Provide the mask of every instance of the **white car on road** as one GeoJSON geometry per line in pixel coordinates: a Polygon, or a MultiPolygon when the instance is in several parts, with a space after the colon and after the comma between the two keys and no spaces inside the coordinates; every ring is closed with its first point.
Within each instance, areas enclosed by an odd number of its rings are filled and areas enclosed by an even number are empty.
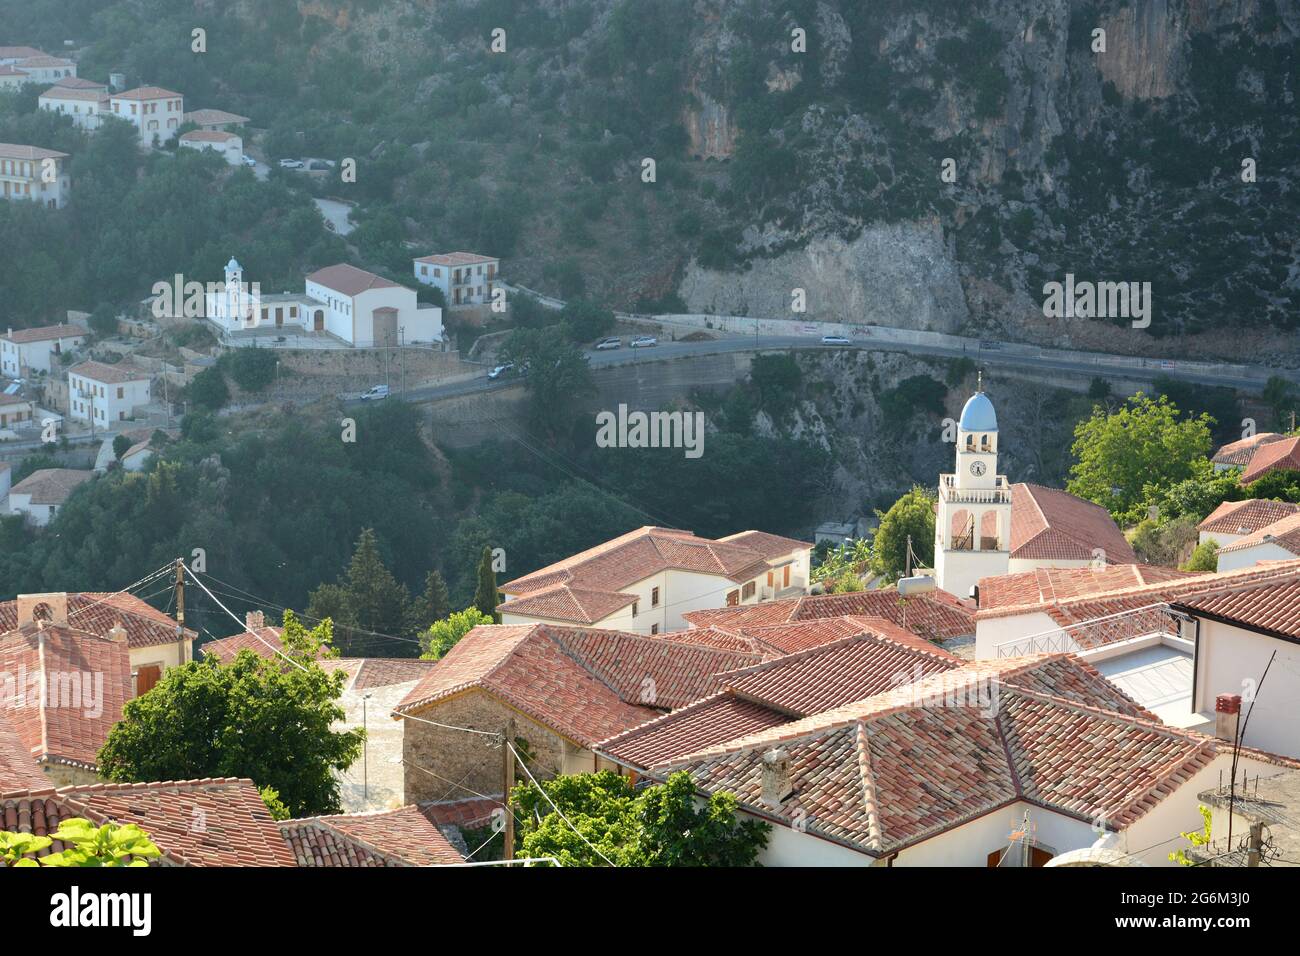
{"type": "Polygon", "coordinates": [[[657,346],[658,342],[657,338],[652,336],[639,336],[631,340],[629,344],[629,348],[640,348],[657,346]]]}
{"type": "Polygon", "coordinates": [[[361,400],[365,401],[370,400],[381,400],[389,397],[390,389],[389,385],[376,385],[369,389],[360,396],[361,400]]]}
{"type": "Polygon", "coordinates": [[[507,363],[494,367],[488,374],[489,379],[494,380],[507,375],[514,371],[515,367],[513,363],[507,363]]]}
{"type": "Polygon", "coordinates": [[[257,165],[257,161],[252,157],[246,154],[243,154],[241,160],[243,165],[254,169],[257,165]]]}
{"type": "Polygon", "coordinates": [[[300,169],[304,167],[304,163],[302,161],[294,159],[281,159],[278,164],[281,168],[288,169],[300,169]]]}
{"type": "Polygon", "coordinates": [[[621,348],[622,340],[618,337],[608,337],[598,342],[594,345],[595,350],[611,350],[621,348]]]}
{"type": "Polygon", "coordinates": [[[845,336],[833,334],[823,335],[821,341],[823,345],[832,346],[847,346],[851,344],[850,340],[845,336]]]}

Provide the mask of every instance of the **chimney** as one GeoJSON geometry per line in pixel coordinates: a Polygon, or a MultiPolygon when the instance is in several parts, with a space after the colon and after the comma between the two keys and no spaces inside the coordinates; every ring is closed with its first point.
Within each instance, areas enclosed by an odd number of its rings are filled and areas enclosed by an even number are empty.
{"type": "Polygon", "coordinates": [[[761,790],[763,803],[772,809],[779,810],[786,799],[790,796],[792,789],[789,765],[789,753],[783,749],[773,749],[764,753],[762,757],[761,790]]]}
{"type": "Polygon", "coordinates": [[[39,594],[17,595],[17,623],[19,627],[39,621],[41,622],[66,625],[68,621],[67,600],[67,592],[52,592],[39,594]]]}
{"type": "Polygon", "coordinates": [[[1215,734],[1219,739],[1229,742],[1236,742],[1240,717],[1241,695],[1224,695],[1216,696],[1215,707],[1216,713],[1215,734]]]}
{"type": "Polygon", "coordinates": [[[250,632],[256,632],[264,627],[264,613],[261,611],[250,611],[246,613],[246,629],[250,632]]]}
{"type": "Polygon", "coordinates": [[[106,636],[114,642],[123,644],[127,643],[127,633],[119,619],[113,627],[108,631],[106,636]]]}

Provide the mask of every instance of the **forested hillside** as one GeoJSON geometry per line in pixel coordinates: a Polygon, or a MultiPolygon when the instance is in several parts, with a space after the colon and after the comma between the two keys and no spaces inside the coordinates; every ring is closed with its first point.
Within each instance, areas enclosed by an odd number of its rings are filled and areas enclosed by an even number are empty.
{"type": "MultiPolygon", "coordinates": [[[[412,250],[467,248],[507,257],[510,278],[564,297],[586,293],[617,306],[787,314],[792,275],[807,285],[810,316],[971,331],[1137,352],[1158,349],[1251,356],[1291,343],[1271,332],[1297,323],[1297,170],[1300,124],[1294,105],[1300,12],[1274,0],[987,0],[961,5],[931,0],[578,0],[419,2],[415,0],[244,0],[234,3],[78,0],[52,5],[0,0],[7,42],[79,48],[81,75],[104,77],[110,69],[185,92],[187,107],[219,107],[251,116],[269,156],[356,157],[358,181],[311,187],[363,202],[353,252],[364,265],[404,273],[412,250]],[[1083,279],[1151,282],[1155,306],[1150,330],[1117,334],[1105,322],[1045,320],[1041,287],[1069,272],[1083,279]],[[191,53],[191,30],[207,29],[207,53],[191,53]],[[642,182],[645,158],[656,160],[656,182],[642,182]],[[504,30],[502,53],[490,49],[495,29],[504,30]],[[1243,159],[1254,162],[1254,181],[1243,181],[1243,159]]],[[[312,238],[316,225],[277,214],[287,200],[278,191],[261,195],[235,178],[223,202],[195,193],[194,229],[214,215],[207,244],[166,221],[149,229],[184,267],[214,275],[237,243],[248,273],[282,277],[325,250],[290,257],[275,239],[281,232],[312,238]]],[[[21,323],[47,305],[92,308],[95,295],[144,297],[166,257],[125,255],[47,301],[21,286],[18,276],[64,270],[86,257],[77,243],[66,243],[36,267],[0,277],[21,323]]],[[[2,211],[0,238],[33,228],[28,216],[2,211]]],[[[94,220],[73,206],[62,229],[76,234],[94,220]]],[[[121,249],[148,235],[115,218],[121,249]]],[[[12,138],[15,121],[0,108],[0,131],[12,138]]]]}

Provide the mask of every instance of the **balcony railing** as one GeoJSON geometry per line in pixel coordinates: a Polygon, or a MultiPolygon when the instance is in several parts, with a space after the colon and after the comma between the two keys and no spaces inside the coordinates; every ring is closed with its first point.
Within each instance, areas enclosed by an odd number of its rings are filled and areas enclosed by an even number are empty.
{"type": "Polygon", "coordinates": [[[1110,615],[1003,643],[995,646],[996,657],[1016,657],[1039,653],[1076,653],[1124,641],[1155,635],[1176,637],[1180,634],[1179,623],[1182,619],[1165,604],[1156,604],[1110,615]]]}
{"type": "Polygon", "coordinates": [[[957,488],[955,475],[941,475],[940,486],[940,495],[942,500],[958,504],[1009,504],[1011,500],[1010,486],[1006,476],[998,475],[994,488],[957,488]]]}

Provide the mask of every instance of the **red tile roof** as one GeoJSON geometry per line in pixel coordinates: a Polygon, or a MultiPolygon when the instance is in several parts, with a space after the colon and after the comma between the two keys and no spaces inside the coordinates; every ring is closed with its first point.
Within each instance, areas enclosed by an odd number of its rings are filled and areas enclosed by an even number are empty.
{"type": "Polygon", "coordinates": [[[115,364],[108,364],[92,360],[87,360],[71,367],[67,373],[71,375],[78,375],[96,382],[106,384],[119,384],[128,382],[149,381],[152,377],[152,373],[136,366],[129,361],[125,361],[115,364]]]}
{"type": "Polygon", "coordinates": [[[1240,501],[1224,501],[1198,525],[1198,531],[1208,533],[1247,535],[1281,519],[1300,512],[1300,505],[1268,499],[1248,499],[1240,501]]]}
{"type": "Polygon", "coordinates": [[[1106,510],[1102,507],[1061,490],[1025,483],[1012,484],[1011,559],[1066,560],[1092,560],[1094,549],[1104,550],[1106,563],[1137,563],[1137,556],[1106,510]]]}
{"type": "Polygon", "coordinates": [[[419,806],[408,805],[395,810],[314,817],[280,822],[280,829],[300,866],[342,866],[346,867],[423,866],[464,863],[462,855],[452,844],[437,822],[419,806]]]}
{"type": "Polygon", "coordinates": [[[30,753],[41,762],[56,762],[94,770],[97,764],[97,755],[114,723],[121,719],[123,705],[133,694],[128,648],[125,644],[60,624],[38,621],[0,635],[0,673],[24,675],[25,681],[0,703],[30,753]]]}
{"type": "Polygon", "coordinates": [[[612,614],[634,603],[638,599],[635,593],[610,592],[573,588],[563,584],[538,590],[504,602],[498,607],[499,613],[583,624],[596,624],[612,614]]]}
{"type": "Polygon", "coordinates": [[[261,657],[266,658],[277,656],[276,651],[283,648],[281,637],[282,628],[268,625],[224,638],[208,641],[200,645],[201,652],[206,656],[216,657],[223,665],[233,661],[240,651],[249,650],[261,657]]]}
{"type": "Polygon", "coordinates": [[[10,489],[10,496],[26,494],[31,496],[31,505],[63,505],[77,487],[94,477],[94,472],[85,470],[54,468],[37,470],[10,489]]]}
{"type": "Polygon", "coordinates": [[[1226,553],[1249,549],[1264,544],[1272,544],[1289,552],[1294,556],[1300,556],[1300,512],[1279,520],[1218,549],[1218,553],[1226,553]]]}
{"type": "Polygon", "coordinates": [[[1242,485],[1247,485],[1271,472],[1279,470],[1300,470],[1300,435],[1260,446],[1255,452],[1239,478],[1242,485]]]}
{"type": "Polygon", "coordinates": [[[625,765],[640,768],[652,766],[730,740],[736,739],[789,722],[789,715],[760,703],[742,699],[729,690],[724,690],[628,730],[598,744],[600,752],[625,765]]]}
{"type": "Polygon", "coordinates": [[[741,606],[688,612],[682,616],[692,627],[716,626],[728,631],[748,631],[752,628],[832,617],[854,616],[883,618],[931,641],[974,634],[974,607],[939,589],[902,599],[894,588],[826,595],[812,595],[741,606]]]}
{"type": "Polygon", "coordinates": [[[66,158],[69,154],[30,145],[20,144],[0,143],[0,158],[35,161],[37,160],[66,158]]]}
{"type": "Polygon", "coordinates": [[[1272,635],[1300,640],[1300,573],[1289,578],[1251,583],[1244,586],[1213,590],[1178,600],[1175,607],[1272,635]]]}
{"type": "Polygon", "coordinates": [[[183,94],[155,86],[139,87],[128,91],[111,94],[113,99],[134,100],[149,100],[169,98],[181,98],[183,94]]]}
{"type": "Polygon", "coordinates": [[[1192,576],[1193,572],[1183,572],[1176,569],[1144,564],[1124,564],[1081,568],[1042,568],[1020,573],[984,578],[979,581],[979,606],[981,610],[1008,605],[1023,605],[1076,598],[1159,582],[1178,580],[1192,576]]]}
{"type": "Polygon", "coordinates": [[[926,677],[916,683],[656,765],[655,777],[686,768],[705,792],[730,791],[749,811],[800,829],[875,857],[885,856],[994,810],[1022,800],[1086,820],[1103,819],[1113,830],[1127,827],[1213,759],[1218,745],[1213,739],[1163,726],[1084,663],[1066,655],[1042,655],[1032,658],[980,662],[926,677]],[[776,809],[762,802],[762,757],[777,747],[788,755],[792,792],[776,809]]]}
{"type": "Polygon", "coordinates": [[[29,747],[25,744],[5,711],[0,708],[0,792],[25,788],[42,789],[50,784],[34,758],[29,747]]]}
{"type": "Polygon", "coordinates": [[[398,284],[372,273],[347,264],[342,263],[323,268],[307,276],[307,282],[319,284],[348,297],[353,297],[371,289],[401,288],[398,284]]]}
{"type": "Polygon", "coordinates": [[[81,337],[88,335],[88,330],[82,326],[71,324],[58,324],[47,326],[14,330],[0,337],[16,344],[24,344],[43,341],[50,341],[64,338],[81,337]]]}
{"type": "Polygon", "coordinates": [[[614,631],[535,624],[523,626],[482,625],[471,630],[408,694],[395,710],[397,714],[416,713],[469,689],[484,690],[542,724],[586,747],[654,716],[659,711],[690,702],[713,690],[712,675],[758,661],[757,655],[736,653],[614,631]]]}
{"type": "MultiPolygon", "coordinates": [[[[139,825],[163,853],[165,863],[187,866],[295,866],[295,859],[251,780],[234,778],[171,782],[91,785],[0,793],[0,829],[46,836],[56,831],[61,820],[78,816],[98,825],[110,822],[139,825]]],[[[57,841],[42,855],[64,849],[57,841]]]]}
{"type": "Polygon", "coordinates": [[[1257,449],[1260,447],[1287,438],[1280,433],[1264,432],[1225,445],[1219,448],[1211,460],[1216,464],[1246,466],[1257,449]]]}
{"type": "MultiPolygon", "coordinates": [[[[197,632],[187,629],[180,635],[177,631],[177,622],[134,595],[127,593],[71,592],[67,594],[69,625],[107,639],[110,630],[119,625],[127,632],[128,646],[134,648],[158,646],[194,639],[197,632]]],[[[0,602],[0,635],[17,627],[17,600],[0,602]]]]}
{"type": "Polygon", "coordinates": [[[447,254],[433,254],[418,258],[414,261],[438,265],[453,266],[480,264],[500,261],[496,258],[465,252],[455,252],[447,254]]]}

